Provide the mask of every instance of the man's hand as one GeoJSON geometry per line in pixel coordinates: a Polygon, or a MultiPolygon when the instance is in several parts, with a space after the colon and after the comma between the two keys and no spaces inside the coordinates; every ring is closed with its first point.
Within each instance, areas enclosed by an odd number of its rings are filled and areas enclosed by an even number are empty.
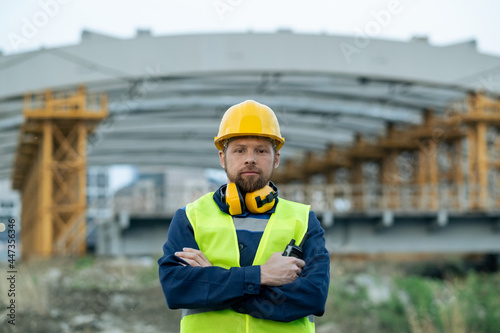
{"type": "Polygon", "coordinates": [[[265,264],[261,266],[261,285],[272,286],[280,286],[285,284],[294,282],[298,277],[302,271],[302,268],[306,265],[303,260],[293,257],[283,257],[281,252],[274,252],[265,264]]]}
{"type": "MultiPolygon", "coordinates": [[[[205,256],[202,251],[191,248],[183,248],[183,251],[177,252],[175,252],[175,256],[176,256],[182,259],[187,262],[190,266],[195,267],[208,267],[213,265],[210,262],[205,256]]],[[[183,266],[187,266],[185,264],[181,263],[183,266]]]]}

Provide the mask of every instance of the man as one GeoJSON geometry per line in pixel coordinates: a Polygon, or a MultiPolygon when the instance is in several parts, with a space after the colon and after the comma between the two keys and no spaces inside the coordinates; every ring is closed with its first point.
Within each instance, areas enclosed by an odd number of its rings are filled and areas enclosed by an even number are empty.
{"type": "Polygon", "coordinates": [[[285,141],[281,136],[278,121],[273,111],[267,106],[249,100],[228,109],[222,119],[215,144],[218,149],[221,166],[225,169],[228,180],[227,184],[178,210],[172,220],[168,233],[168,239],[163,248],[165,254],[158,260],[160,280],[169,308],[183,308],[180,332],[314,332],[314,315],[321,316],[324,312],[329,283],[329,254],[325,247],[324,233],[315,214],[305,205],[278,198],[278,190],[270,180],[274,170],[279,164],[279,151],[285,141]],[[292,239],[301,246],[293,251],[303,251],[302,258],[281,255],[292,239]]]}

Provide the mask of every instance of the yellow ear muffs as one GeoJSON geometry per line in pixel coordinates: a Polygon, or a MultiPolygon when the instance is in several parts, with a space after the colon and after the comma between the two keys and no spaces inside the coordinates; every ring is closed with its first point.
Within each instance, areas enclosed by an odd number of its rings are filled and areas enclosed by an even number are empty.
{"type": "Polygon", "coordinates": [[[270,186],[267,185],[263,188],[258,190],[251,193],[247,193],[245,196],[245,203],[247,210],[253,213],[263,213],[269,210],[274,206],[275,200],[278,195],[270,186]]]}
{"type": "Polygon", "coordinates": [[[242,214],[245,210],[245,201],[240,191],[235,183],[228,183],[225,194],[225,202],[228,207],[230,215],[238,215],[242,214]]]}

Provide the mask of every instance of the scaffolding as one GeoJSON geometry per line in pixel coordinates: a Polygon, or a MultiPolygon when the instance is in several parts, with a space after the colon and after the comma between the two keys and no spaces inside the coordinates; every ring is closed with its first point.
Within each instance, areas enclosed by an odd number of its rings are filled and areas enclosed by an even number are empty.
{"type": "MultiPolygon", "coordinates": [[[[347,200],[351,211],[370,211],[435,212],[442,209],[459,212],[470,211],[500,211],[500,100],[491,98],[480,93],[474,93],[469,95],[465,101],[450,106],[445,117],[441,118],[435,117],[433,110],[423,110],[423,123],[417,126],[407,126],[399,129],[392,123],[388,123],[385,136],[373,142],[365,141],[361,134],[357,134],[353,145],[345,150],[331,146],[325,154],[316,155],[309,153],[303,163],[296,161],[286,163],[287,167],[276,172],[273,176],[273,180],[281,185],[280,189],[282,194],[298,190],[294,184],[301,183],[307,188],[314,174],[324,174],[327,180],[321,190],[316,184],[316,191],[323,191],[324,195],[315,195],[327,199],[333,203],[337,199],[347,200]],[[338,172],[340,167],[347,168],[349,173],[349,184],[335,182],[331,173],[338,172]],[[332,157],[338,159],[338,165],[332,164],[332,157]]],[[[310,190],[304,189],[304,193],[310,193],[310,190]]]]}
{"type": "Polygon", "coordinates": [[[48,90],[42,93],[26,93],[24,101],[24,122],[20,129],[18,149],[13,168],[12,183],[13,188],[21,192],[22,206],[21,218],[22,222],[21,237],[23,258],[40,257],[49,257],[55,255],[84,255],[86,250],[86,150],[87,134],[94,131],[99,122],[108,116],[106,95],[87,94],[85,87],[81,86],[75,91],[55,92],[48,90]]]}

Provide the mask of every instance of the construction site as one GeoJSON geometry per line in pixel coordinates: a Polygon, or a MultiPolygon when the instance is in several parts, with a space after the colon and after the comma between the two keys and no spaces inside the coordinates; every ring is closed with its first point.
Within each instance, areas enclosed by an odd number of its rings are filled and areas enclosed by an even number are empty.
{"type": "MultiPolygon", "coordinates": [[[[396,268],[372,263],[396,259],[404,261],[405,273],[414,265],[423,268],[422,259],[436,259],[445,266],[443,258],[468,261],[458,269],[464,275],[466,266],[489,272],[497,272],[500,261],[500,86],[492,83],[499,75],[500,57],[478,53],[474,41],[439,47],[430,45],[424,37],[403,42],[375,39],[359,52],[346,56],[345,46],[354,44],[351,36],[297,34],[292,32],[154,36],[147,30],[138,30],[135,39],[121,39],[84,30],[80,44],[0,57],[0,139],[1,223],[15,229],[16,255],[2,259],[2,264],[31,265],[51,287],[67,286],[79,304],[71,318],[62,313],[64,307],[73,307],[62,298],[38,293],[32,306],[23,304],[25,313],[37,307],[50,307],[25,322],[25,332],[33,332],[41,318],[51,318],[40,332],[136,332],[178,331],[179,314],[167,309],[157,289],[135,290],[137,284],[156,289],[156,267],[150,268],[161,253],[172,217],[178,209],[225,182],[213,141],[220,119],[229,106],[251,98],[270,106],[276,114],[287,142],[281,153],[281,164],[272,177],[282,198],[309,204],[318,217],[325,232],[326,248],[345,270],[331,276],[355,272],[362,287],[371,288],[358,261],[373,260],[369,265],[379,274],[396,268]],[[117,191],[108,191],[113,165],[125,165],[135,170],[135,177],[117,191]],[[115,308],[115,316],[130,316],[153,324],[111,330],[116,321],[98,314],[105,308],[115,308]],[[168,323],[158,324],[164,317],[148,307],[171,312],[168,323]],[[146,306],[141,296],[156,300],[146,306]],[[46,263],[54,262],[53,269],[41,268],[46,263]],[[91,302],[82,290],[91,291],[91,302]],[[103,267],[98,257],[110,264],[103,267]],[[102,192],[90,186],[107,188],[102,192]]],[[[342,325],[324,320],[317,332],[346,332],[342,325]]],[[[425,319],[438,331],[452,331],[444,319],[425,319]]],[[[455,290],[442,304],[455,306],[459,296],[455,290]]],[[[8,232],[1,234],[2,251],[7,253],[8,232]]],[[[36,281],[22,281],[25,290],[36,290],[36,281]]],[[[419,329],[410,321],[411,332],[419,329]]],[[[497,310],[491,320],[500,317],[497,310]]]]}

